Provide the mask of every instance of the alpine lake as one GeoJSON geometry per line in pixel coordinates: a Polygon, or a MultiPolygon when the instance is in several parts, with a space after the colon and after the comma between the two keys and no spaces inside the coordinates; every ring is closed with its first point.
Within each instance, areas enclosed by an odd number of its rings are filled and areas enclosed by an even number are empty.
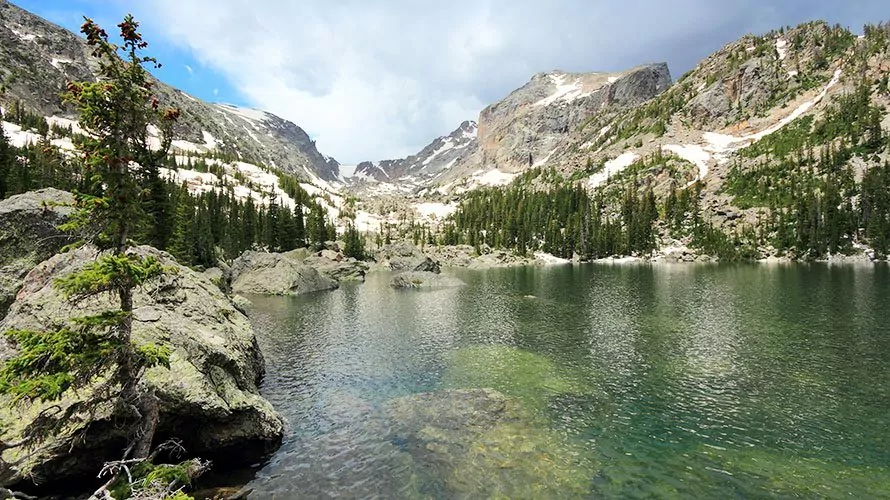
{"type": "Polygon", "coordinates": [[[465,287],[428,290],[391,290],[387,273],[370,273],[365,284],[346,284],[336,291],[292,298],[252,297],[251,317],[268,365],[262,392],[289,422],[282,449],[251,473],[252,498],[890,498],[890,268],[884,265],[582,265],[446,271],[467,283],[465,287]]]}

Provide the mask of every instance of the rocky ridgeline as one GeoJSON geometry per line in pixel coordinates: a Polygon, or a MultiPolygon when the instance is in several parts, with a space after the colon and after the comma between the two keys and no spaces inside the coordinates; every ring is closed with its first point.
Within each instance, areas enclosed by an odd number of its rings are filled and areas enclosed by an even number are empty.
{"type": "MultiPolygon", "coordinates": [[[[225,152],[248,161],[260,162],[305,179],[315,176],[327,181],[335,181],[339,176],[339,163],[321,154],[307,133],[298,126],[277,116],[261,111],[207,103],[158,81],[154,89],[163,104],[180,108],[183,114],[175,129],[175,139],[188,143],[174,143],[174,149],[183,152],[225,152]]],[[[68,81],[94,80],[95,64],[83,40],[74,34],[4,0],[0,0],[0,81],[4,82],[6,93],[0,100],[0,105],[19,100],[30,110],[43,116],[74,117],[74,111],[62,103],[60,97],[68,81]]]]}
{"type": "Polygon", "coordinates": [[[365,161],[356,166],[355,181],[360,182],[370,180],[381,182],[409,182],[421,184],[432,180],[449,169],[473,161],[477,152],[477,124],[473,121],[465,121],[460,126],[447,136],[438,137],[416,154],[403,159],[375,162],[365,161]]]}
{"type": "Polygon", "coordinates": [[[667,89],[672,81],[666,64],[651,64],[616,73],[566,73],[557,71],[539,74],[502,100],[485,108],[479,115],[478,122],[464,122],[450,135],[437,138],[418,153],[403,159],[360,163],[353,179],[353,189],[368,194],[365,184],[368,180],[399,185],[421,191],[425,187],[439,187],[446,194],[452,191],[453,187],[470,179],[470,186],[499,184],[509,179],[504,175],[520,172],[532,167],[544,165],[558,153],[572,133],[594,114],[637,106],[667,89]],[[499,171],[501,175],[483,174],[493,170],[499,171]]]}
{"type": "Polygon", "coordinates": [[[480,113],[478,140],[482,155],[482,166],[511,171],[520,171],[536,165],[544,165],[555,154],[569,134],[593,115],[608,109],[622,109],[637,106],[666,90],[671,85],[671,77],[667,65],[663,63],[642,66],[619,73],[564,73],[559,71],[536,75],[529,83],[513,92],[504,99],[487,107],[480,113]]]}

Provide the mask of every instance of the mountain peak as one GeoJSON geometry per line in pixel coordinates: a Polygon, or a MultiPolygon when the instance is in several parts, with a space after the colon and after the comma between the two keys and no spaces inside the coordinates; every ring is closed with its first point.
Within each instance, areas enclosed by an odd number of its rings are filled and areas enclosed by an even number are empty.
{"type": "MultiPolygon", "coordinates": [[[[299,126],[267,112],[225,104],[209,104],[159,81],[154,90],[162,102],[182,109],[182,119],[176,124],[174,148],[180,147],[180,153],[208,152],[216,149],[239,159],[266,165],[306,179],[318,178],[333,182],[339,177],[339,163],[318,151],[314,142],[299,126]]],[[[0,0],[0,81],[5,82],[6,91],[0,100],[7,108],[14,102],[31,112],[48,117],[74,118],[76,113],[60,99],[68,81],[93,80],[95,63],[83,39],[71,32],[5,1],[0,0]]]]}

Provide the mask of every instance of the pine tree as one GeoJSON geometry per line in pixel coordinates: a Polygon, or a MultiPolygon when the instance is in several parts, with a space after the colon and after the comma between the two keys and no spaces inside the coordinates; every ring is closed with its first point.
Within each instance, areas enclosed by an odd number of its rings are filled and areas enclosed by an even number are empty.
{"type": "Polygon", "coordinates": [[[354,224],[349,224],[344,234],[344,253],[347,257],[351,257],[360,260],[365,260],[365,246],[363,237],[357,229],[354,224]]]}
{"type": "Polygon", "coordinates": [[[16,161],[16,156],[2,126],[2,122],[0,122],[0,199],[6,198],[9,192],[8,183],[8,179],[11,173],[15,168],[16,161]]]}
{"type": "Polygon", "coordinates": [[[95,315],[73,319],[70,324],[54,332],[12,331],[5,334],[18,348],[18,354],[6,362],[0,370],[0,392],[11,395],[15,401],[52,401],[60,399],[70,390],[93,386],[91,397],[51,416],[35,420],[26,431],[32,445],[65,426],[69,420],[104,403],[113,403],[123,422],[130,423],[124,459],[148,457],[158,420],[158,405],[155,395],[140,381],[146,369],[158,365],[169,366],[169,349],[164,346],[136,343],[132,336],[133,289],[167,271],[155,257],[142,257],[131,251],[129,240],[137,229],[136,224],[145,214],[142,208],[144,168],[132,163],[144,146],[147,125],[154,124],[168,134],[180,112],[174,109],[160,109],[157,99],[152,96],[150,79],[143,65],[157,62],[140,54],[147,45],[138,32],[138,23],[128,15],[119,26],[123,45],[119,47],[109,42],[106,32],[88,18],[82,26],[86,41],[98,63],[99,78],[95,81],[70,83],[65,98],[79,110],[81,125],[91,134],[81,140],[79,146],[91,184],[101,195],[76,194],[78,209],[67,229],[91,228],[91,241],[101,249],[99,257],[79,271],[58,279],[55,285],[68,298],[75,301],[106,294],[117,298],[118,308],[95,315]]]}
{"type": "Polygon", "coordinates": [[[306,246],[306,233],[303,209],[301,202],[296,202],[294,209],[294,248],[300,248],[306,246]]]}

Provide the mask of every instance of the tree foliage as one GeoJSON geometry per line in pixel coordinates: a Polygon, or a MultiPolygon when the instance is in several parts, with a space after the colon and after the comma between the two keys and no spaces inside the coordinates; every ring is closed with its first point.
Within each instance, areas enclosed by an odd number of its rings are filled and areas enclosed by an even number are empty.
{"type": "Polygon", "coordinates": [[[129,240],[144,231],[144,220],[157,216],[152,200],[159,198],[158,167],[166,156],[172,126],[180,112],[176,109],[161,109],[158,99],[151,94],[152,81],[143,65],[156,63],[154,59],[140,55],[147,45],[138,32],[138,23],[129,15],[119,24],[122,46],[110,43],[107,33],[88,18],[81,28],[99,68],[97,81],[69,83],[65,97],[79,112],[81,126],[89,133],[76,139],[81,154],[83,181],[87,189],[75,193],[77,213],[66,228],[79,231],[87,241],[102,250],[96,260],[55,281],[54,286],[74,303],[98,296],[112,297],[117,308],[71,320],[66,326],[50,332],[14,331],[5,333],[18,349],[17,355],[0,368],[0,392],[11,395],[18,401],[55,401],[72,389],[85,390],[88,395],[59,413],[44,414],[30,425],[25,435],[38,441],[105,405],[113,405],[115,413],[130,423],[128,448],[121,453],[125,459],[148,457],[158,417],[157,401],[151,390],[141,381],[144,371],[154,365],[168,366],[170,351],[164,346],[136,344],[132,336],[133,290],[167,271],[154,257],[142,257],[132,250],[129,240]],[[157,126],[164,138],[158,151],[148,147],[147,126],[157,126]]]}

